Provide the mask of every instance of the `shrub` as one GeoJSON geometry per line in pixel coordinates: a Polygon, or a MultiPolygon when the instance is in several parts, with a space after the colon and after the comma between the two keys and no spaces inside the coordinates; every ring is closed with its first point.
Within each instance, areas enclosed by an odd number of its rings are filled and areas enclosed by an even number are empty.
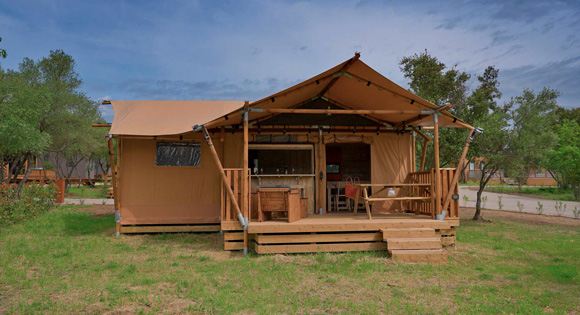
{"type": "Polygon", "coordinates": [[[19,197],[18,195],[17,186],[3,186],[0,190],[0,226],[5,225],[13,224],[42,213],[46,212],[54,206],[57,189],[55,184],[45,185],[41,185],[34,183],[23,186],[19,197]]]}
{"type": "Polygon", "coordinates": [[[503,196],[501,195],[499,196],[498,197],[498,206],[499,210],[502,210],[504,205],[502,202],[502,200],[503,196]]]}
{"type": "Polygon", "coordinates": [[[520,201],[518,199],[517,204],[517,206],[520,212],[523,212],[524,208],[524,204],[520,201]]]}
{"type": "Polygon", "coordinates": [[[482,196],[481,199],[482,204],[482,208],[485,209],[486,207],[486,205],[488,198],[487,196],[482,196]]]}
{"type": "Polygon", "coordinates": [[[566,211],[567,205],[562,203],[562,201],[558,201],[560,202],[556,202],[556,204],[554,206],[556,213],[559,216],[563,216],[566,211]]]}
{"type": "Polygon", "coordinates": [[[539,201],[537,202],[538,206],[536,207],[537,213],[541,215],[543,213],[544,209],[544,205],[540,202],[539,201]]]}
{"type": "Polygon", "coordinates": [[[465,195],[463,197],[464,206],[465,208],[468,201],[469,201],[469,197],[465,195]]]}
{"type": "Polygon", "coordinates": [[[576,219],[580,218],[580,208],[579,210],[577,206],[575,206],[573,212],[573,214],[576,219]]]}

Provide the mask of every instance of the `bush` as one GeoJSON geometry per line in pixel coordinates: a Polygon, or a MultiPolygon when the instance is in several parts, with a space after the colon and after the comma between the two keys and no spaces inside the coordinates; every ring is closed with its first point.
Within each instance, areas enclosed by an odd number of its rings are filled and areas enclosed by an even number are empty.
{"type": "Polygon", "coordinates": [[[0,226],[12,224],[19,222],[50,210],[54,206],[57,190],[55,184],[41,185],[35,183],[31,183],[23,187],[19,198],[17,192],[17,186],[13,185],[9,186],[2,186],[0,190],[0,226]]]}

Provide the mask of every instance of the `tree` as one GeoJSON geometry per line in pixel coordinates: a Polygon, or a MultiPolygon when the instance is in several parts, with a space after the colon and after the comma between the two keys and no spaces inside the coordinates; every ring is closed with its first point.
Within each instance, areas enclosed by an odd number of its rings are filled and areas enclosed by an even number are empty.
{"type": "Polygon", "coordinates": [[[565,119],[557,128],[556,132],[558,136],[558,142],[554,149],[548,152],[542,165],[547,169],[558,182],[560,187],[571,187],[576,200],[580,200],[580,142],[577,140],[580,139],[580,125],[577,121],[565,119]]]}
{"type": "MultiPolygon", "coordinates": [[[[65,160],[64,165],[73,160],[73,165],[78,165],[78,161],[88,157],[105,145],[103,139],[91,128],[91,124],[102,119],[96,102],[89,99],[80,89],[82,81],[76,72],[74,59],[61,50],[50,51],[49,56],[36,61],[26,58],[20,64],[17,71],[0,72],[0,116],[1,120],[0,125],[0,154],[3,162],[11,165],[10,173],[13,181],[19,173],[25,162],[48,152],[52,152],[65,160]]],[[[71,169],[63,173],[67,176],[67,188],[70,181],[71,169]]],[[[25,182],[26,176],[21,182],[25,182]]]]}
{"type": "MultiPolygon", "coordinates": [[[[468,88],[467,83],[471,76],[465,72],[457,70],[455,66],[450,69],[442,62],[425,50],[423,53],[403,58],[399,64],[401,70],[406,78],[410,80],[409,85],[412,92],[434,104],[442,106],[449,102],[454,106],[448,111],[462,118],[467,111],[466,104],[468,88]]],[[[467,135],[466,131],[462,129],[450,128],[445,128],[440,130],[440,164],[444,166],[456,163],[457,158],[460,154],[467,135]]],[[[433,168],[433,158],[434,154],[433,147],[429,145],[426,155],[426,168],[433,168]]],[[[419,142],[417,145],[418,154],[415,155],[420,157],[423,149],[423,143],[419,142]]],[[[426,134],[432,135],[432,131],[425,131],[426,134]]]]}
{"type": "Polygon", "coordinates": [[[508,176],[516,177],[530,169],[539,167],[543,157],[551,150],[557,139],[551,128],[555,116],[554,112],[557,107],[556,101],[559,94],[556,90],[545,88],[537,94],[526,88],[521,96],[513,97],[503,107],[490,108],[490,115],[485,115],[475,123],[484,128],[484,133],[470,146],[470,154],[475,157],[484,157],[486,162],[482,170],[482,175],[479,182],[474,220],[481,220],[481,194],[492,177],[500,172],[508,176]]]}
{"type": "MultiPolygon", "coordinates": [[[[5,59],[7,55],[6,51],[5,50],[0,48],[0,58],[1,58],[5,59]]],[[[0,41],[1,43],[2,39],[0,36],[0,41]]]]}

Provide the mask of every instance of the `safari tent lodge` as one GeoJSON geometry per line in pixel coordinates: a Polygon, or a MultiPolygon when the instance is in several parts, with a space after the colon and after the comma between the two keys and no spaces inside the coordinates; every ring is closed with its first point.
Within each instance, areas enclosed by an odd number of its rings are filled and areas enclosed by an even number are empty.
{"type": "Polygon", "coordinates": [[[224,250],[252,250],[259,254],[281,253],[388,250],[396,260],[438,263],[447,261],[445,247],[454,245],[456,228],[459,224],[458,189],[459,170],[439,167],[439,127],[467,128],[465,147],[457,165],[462,165],[475,129],[447,112],[451,105],[436,106],[392,82],[362,62],[357,53],[354,57],[314,77],[287,89],[254,102],[218,101],[110,101],[115,113],[108,139],[114,175],[113,179],[117,226],[116,233],[199,232],[223,231],[224,250]],[[415,166],[415,147],[417,140],[434,147],[434,169],[425,169],[425,149],[415,166]],[[426,136],[424,130],[432,130],[432,136],[426,136]]]}

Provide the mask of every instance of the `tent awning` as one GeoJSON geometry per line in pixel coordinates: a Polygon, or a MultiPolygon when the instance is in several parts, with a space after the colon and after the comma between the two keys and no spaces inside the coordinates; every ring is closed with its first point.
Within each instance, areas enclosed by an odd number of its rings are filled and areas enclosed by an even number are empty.
{"type": "Polygon", "coordinates": [[[110,132],[111,134],[120,135],[129,135],[152,136],[181,134],[192,130],[192,126],[204,124],[218,118],[243,108],[244,101],[111,101],[114,111],[114,118],[110,132]]]}

